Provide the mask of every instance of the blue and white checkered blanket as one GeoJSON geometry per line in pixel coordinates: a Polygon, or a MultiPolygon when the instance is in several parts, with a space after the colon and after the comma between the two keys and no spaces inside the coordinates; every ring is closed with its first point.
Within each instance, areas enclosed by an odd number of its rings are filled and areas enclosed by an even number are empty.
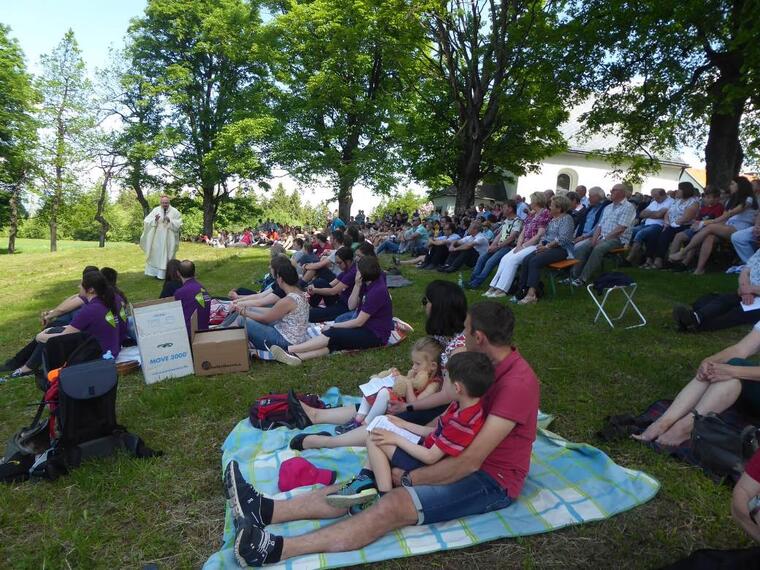
{"type": "MultiPolygon", "coordinates": [[[[654,497],[660,484],[648,474],[620,467],[601,451],[589,445],[572,443],[544,429],[540,429],[533,450],[530,471],[521,495],[515,503],[502,510],[431,525],[406,527],[389,534],[358,551],[309,555],[288,560],[276,567],[306,569],[340,567],[465,547],[492,540],[547,532],[568,526],[607,518],[640,505],[654,497]]],[[[297,432],[281,428],[269,431],[254,430],[246,418],[236,426],[223,444],[223,465],[233,458],[239,461],[244,477],[262,492],[275,498],[286,498],[312,489],[301,488],[289,493],[279,493],[277,485],[280,463],[299,454],[289,449],[288,442],[297,432]]],[[[349,480],[362,466],[366,454],[364,448],[306,450],[300,454],[319,467],[338,471],[338,481],[349,480]]],[[[222,548],[207,560],[204,570],[229,569],[237,567],[232,550],[234,536],[230,511],[228,505],[222,548]]],[[[288,536],[296,536],[335,522],[335,520],[300,521],[270,526],[272,533],[288,536]]],[[[335,387],[325,394],[324,401],[336,405],[357,403],[357,398],[343,396],[335,387]]],[[[539,413],[539,426],[546,426],[551,417],[539,413]]],[[[322,431],[326,426],[311,426],[308,431],[322,431]]]]}

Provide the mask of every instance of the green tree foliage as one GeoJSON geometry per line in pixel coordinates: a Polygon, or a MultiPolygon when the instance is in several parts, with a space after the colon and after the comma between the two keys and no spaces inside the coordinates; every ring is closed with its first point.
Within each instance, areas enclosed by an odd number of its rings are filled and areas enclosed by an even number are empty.
{"type": "Polygon", "coordinates": [[[560,24],[557,4],[540,0],[437,0],[424,14],[423,21],[431,48],[408,81],[413,90],[406,102],[408,120],[401,134],[409,167],[414,177],[436,189],[453,183],[457,189],[456,211],[461,212],[472,204],[476,185],[481,180],[502,177],[505,173],[522,174],[533,163],[564,148],[564,141],[557,127],[568,117],[564,108],[574,100],[573,84],[580,68],[565,46],[564,29],[560,24]]]}
{"type": "Polygon", "coordinates": [[[269,51],[257,42],[261,21],[258,5],[246,0],[149,0],[144,17],[134,20],[129,30],[128,46],[132,72],[140,89],[150,96],[157,96],[159,108],[164,109],[163,133],[169,144],[176,187],[190,186],[197,189],[203,203],[203,226],[205,233],[211,234],[219,207],[236,190],[236,177],[257,181],[268,175],[268,168],[262,158],[261,147],[275,121],[267,115],[265,69],[261,60],[269,51]]]}
{"type": "Polygon", "coordinates": [[[274,54],[273,71],[279,91],[276,95],[277,113],[284,123],[276,145],[276,159],[295,177],[304,182],[327,179],[335,190],[340,217],[348,219],[352,202],[352,188],[359,182],[379,192],[387,192],[395,185],[399,164],[391,130],[399,117],[399,104],[405,90],[400,78],[411,65],[422,44],[422,37],[413,3],[402,0],[314,0],[287,2],[285,11],[274,20],[270,27],[274,54]]]}
{"type": "Polygon", "coordinates": [[[760,50],[758,17],[760,4],[757,0],[684,0],[680,2],[605,0],[577,0],[569,11],[584,27],[584,34],[568,38],[571,44],[583,43],[591,47],[593,60],[598,62],[589,78],[597,94],[587,120],[591,131],[612,131],[621,137],[614,156],[631,159],[636,172],[658,169],[656,154],[665,155],[680,143],[704,145],[708,182],[726,188],[730,179],[738,173],[746,153],[756,158],[760,149],[760,50]]]}
{"type": "Polygon", "coordinates": [[[395,214],[396,210],[407,213],[410,216],[430,200],[426,197],[418,195],[409,188],[405,191],[397,194],[387,199],[385,197],[372,212],[370,217],[374,220],[383,217],[387,214],[395,214]]]}
{"type": "Polygon", "coordinates": [[[315,207],[302,202],[300,193],[296,189],[289,195],[282,184],[278,185],[262,203],[262,216],[273,220],[280,224],[295,226],[323,227],[326,222],[326,208],[323,203],[315,207]]]}
{"type": "Polygon", "coordinates": [[[52,52],[41,57],[42,73],[37,79],[37,85],[42,97],[42,104],[39,112],[41,163],[43,167],[42,188],[47,209],[50,229],[50,251],[56,251],[58,214],[62,207],[78,189],[78,170],[87,157],[90,134],[95,124],[93,111],[92,86],[86,75],[86,68],[73,32],[69,30],[52,52]]]}
{"type": "Polygon", "coordinates": [[[22,192],[33,176],[36,168],[34,149],[37,139],[33,108],[38,99],[30,77],[26,70],[23,53],[17,41],[10,37],[10,29],[0,23],[0,228],[9,225],[9,253],[15,252],[15,240],[19,218],[25,216],[21,203],[22,192]]]}

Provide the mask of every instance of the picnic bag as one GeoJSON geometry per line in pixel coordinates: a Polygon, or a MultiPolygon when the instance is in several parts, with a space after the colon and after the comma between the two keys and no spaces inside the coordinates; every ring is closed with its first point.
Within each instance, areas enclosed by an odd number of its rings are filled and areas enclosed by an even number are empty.
{"type": "Polygon", "coordinates": [[[316,394],[294,394],[290,396],[286,394],[268,394],[255,400],[250,409],[250,423],[255,428],[265,430],[281,427],[302,429],[309,425],[302,410],[294,410],[291,400],[293,396],[310,407],[323,409],[327,407],[316,394]]]}
{"type": "Polygon", "coordinates": [[[744,469],[744,465],[758,449],[758,428],[752,424],[741,429],[730,424],[714,412],[702,415],[693,410],[694,418],[694,424],[691,441],[692,451],[699,464],[716,474],[723,477],[728,477],[735,481],[739,478],[744,469]]]}

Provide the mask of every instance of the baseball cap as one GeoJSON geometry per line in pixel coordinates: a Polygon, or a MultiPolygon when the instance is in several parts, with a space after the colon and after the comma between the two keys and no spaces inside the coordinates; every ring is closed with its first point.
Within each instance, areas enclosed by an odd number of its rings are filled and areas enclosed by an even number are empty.
{"type": "Polygon", "coordinates": [[[334,483],[336,479],[337,473],[330,470],[317,468],[314,464],[301,457],[293,457],[283,462],[280,467],[278,486],[281,492],[288,491],[301,486],[310,486],[315,484],[330,485],[334,483]]]}

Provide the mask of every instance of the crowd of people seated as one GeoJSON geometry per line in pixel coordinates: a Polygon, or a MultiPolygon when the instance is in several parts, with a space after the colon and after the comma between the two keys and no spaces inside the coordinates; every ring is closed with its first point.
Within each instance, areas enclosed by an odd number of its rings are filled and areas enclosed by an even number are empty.
{"type": "MultiPolygon", "coordinates": [[[[346,223],[334,214],[325,228],[309,230],[279,226],[270,219],[231,238],[226,231],[209,243],[226,247],[269,247],[269,272],[258,291],[241,287],[228,292],[232,310],[222,326],[242,325],[255,348],[270,351],[276,360],[292,366],[337,351],[385,346],[393,328],[393,304],[378,255],[388,251],[394,263],[442,273],[472,271],[461,287],[450,281],[435,279],[427,284],[421,304],[425,317],[425,335],[411,347],[412,367],[405,376],[394,367],[379,374],[393,378],[392,384],[363,399],[361,405],[319,409],[296,402],[307,424],[336,424],[335,433],[300,433],[289,444],[293,450],[367,446],[368,462],[347,485],[327,487],[280,502],[265,497],[245,481],[235,460],[227,464],[223,480],[234,514],[236,556],[247,564],[262,565],[304,554],[358,548],[396,528],[412,524],[428,524],[508,507],[519,496],[529,469],[539,403],[539,382],[531,367],[512,344],[514,316],[506,304],[493,299],[506,297],[524,306],[539,301],[541,269],[566,259],[576,260],[568,283],[577,287],[588,284],[600,270],[604,256],[618,250],[631,265],[658,270],[682,270],[695,262],[695,275],[702,274],[719,244],[742,261],[736,292],[709,295],[673,309],[681,330],[711,330],[744,324],[756,324],[741,341],[706,358],[666,412],[637,438],[665,446],[678,446],[691,436],[694,411],[719,413],[734,405],[760,418],[760,367],[747,359],[760,353],[760,304],[745,311],[760,295],[760,220],[756,198],[760,184],[738,176],[725,193],[709,186],[700,197],[693,185],[682,181],[676,190],[653,189],[650,197],[631,195],[624,184],[613,185],[608,196],[601,187],[539,192],[489,207],[481,204],[458,217],[441,212],[388,215],[372,222],[362,211],[346,223]],[[268,524],[307,518],[337,518],[348,513],[358,517],[371,508],[374,516],[340,522],[295,540],[269,533],[268,524]],[[383,430],[367,431],[368,423],[381,418],[420,437],[416,443],[383,430]],[[464,289],[481,289],[488,299],[469,307],[464,289]],[[333,322],[310,338],[309,324],[333,322]]],[[[86,266],[77,292],[41,315],[43,330],[3,366],[14,377],[29,375],[39,368],[45,344],[54,335],[90,333],[113,358],[135,338],[126,311],[127,295],[119,289],[115,269],[86,266]]],[[[201,330],[208,328],[212,296],[198,278],[193,261],[170,259],[159,296],[180,301],[188,334],[193,313],[201,330]]],[[[760,535],[751,501],[760,494],[760,454],[749,463],[733,494],[732,513],[739,524],[757,541],[760,535]]]]}

